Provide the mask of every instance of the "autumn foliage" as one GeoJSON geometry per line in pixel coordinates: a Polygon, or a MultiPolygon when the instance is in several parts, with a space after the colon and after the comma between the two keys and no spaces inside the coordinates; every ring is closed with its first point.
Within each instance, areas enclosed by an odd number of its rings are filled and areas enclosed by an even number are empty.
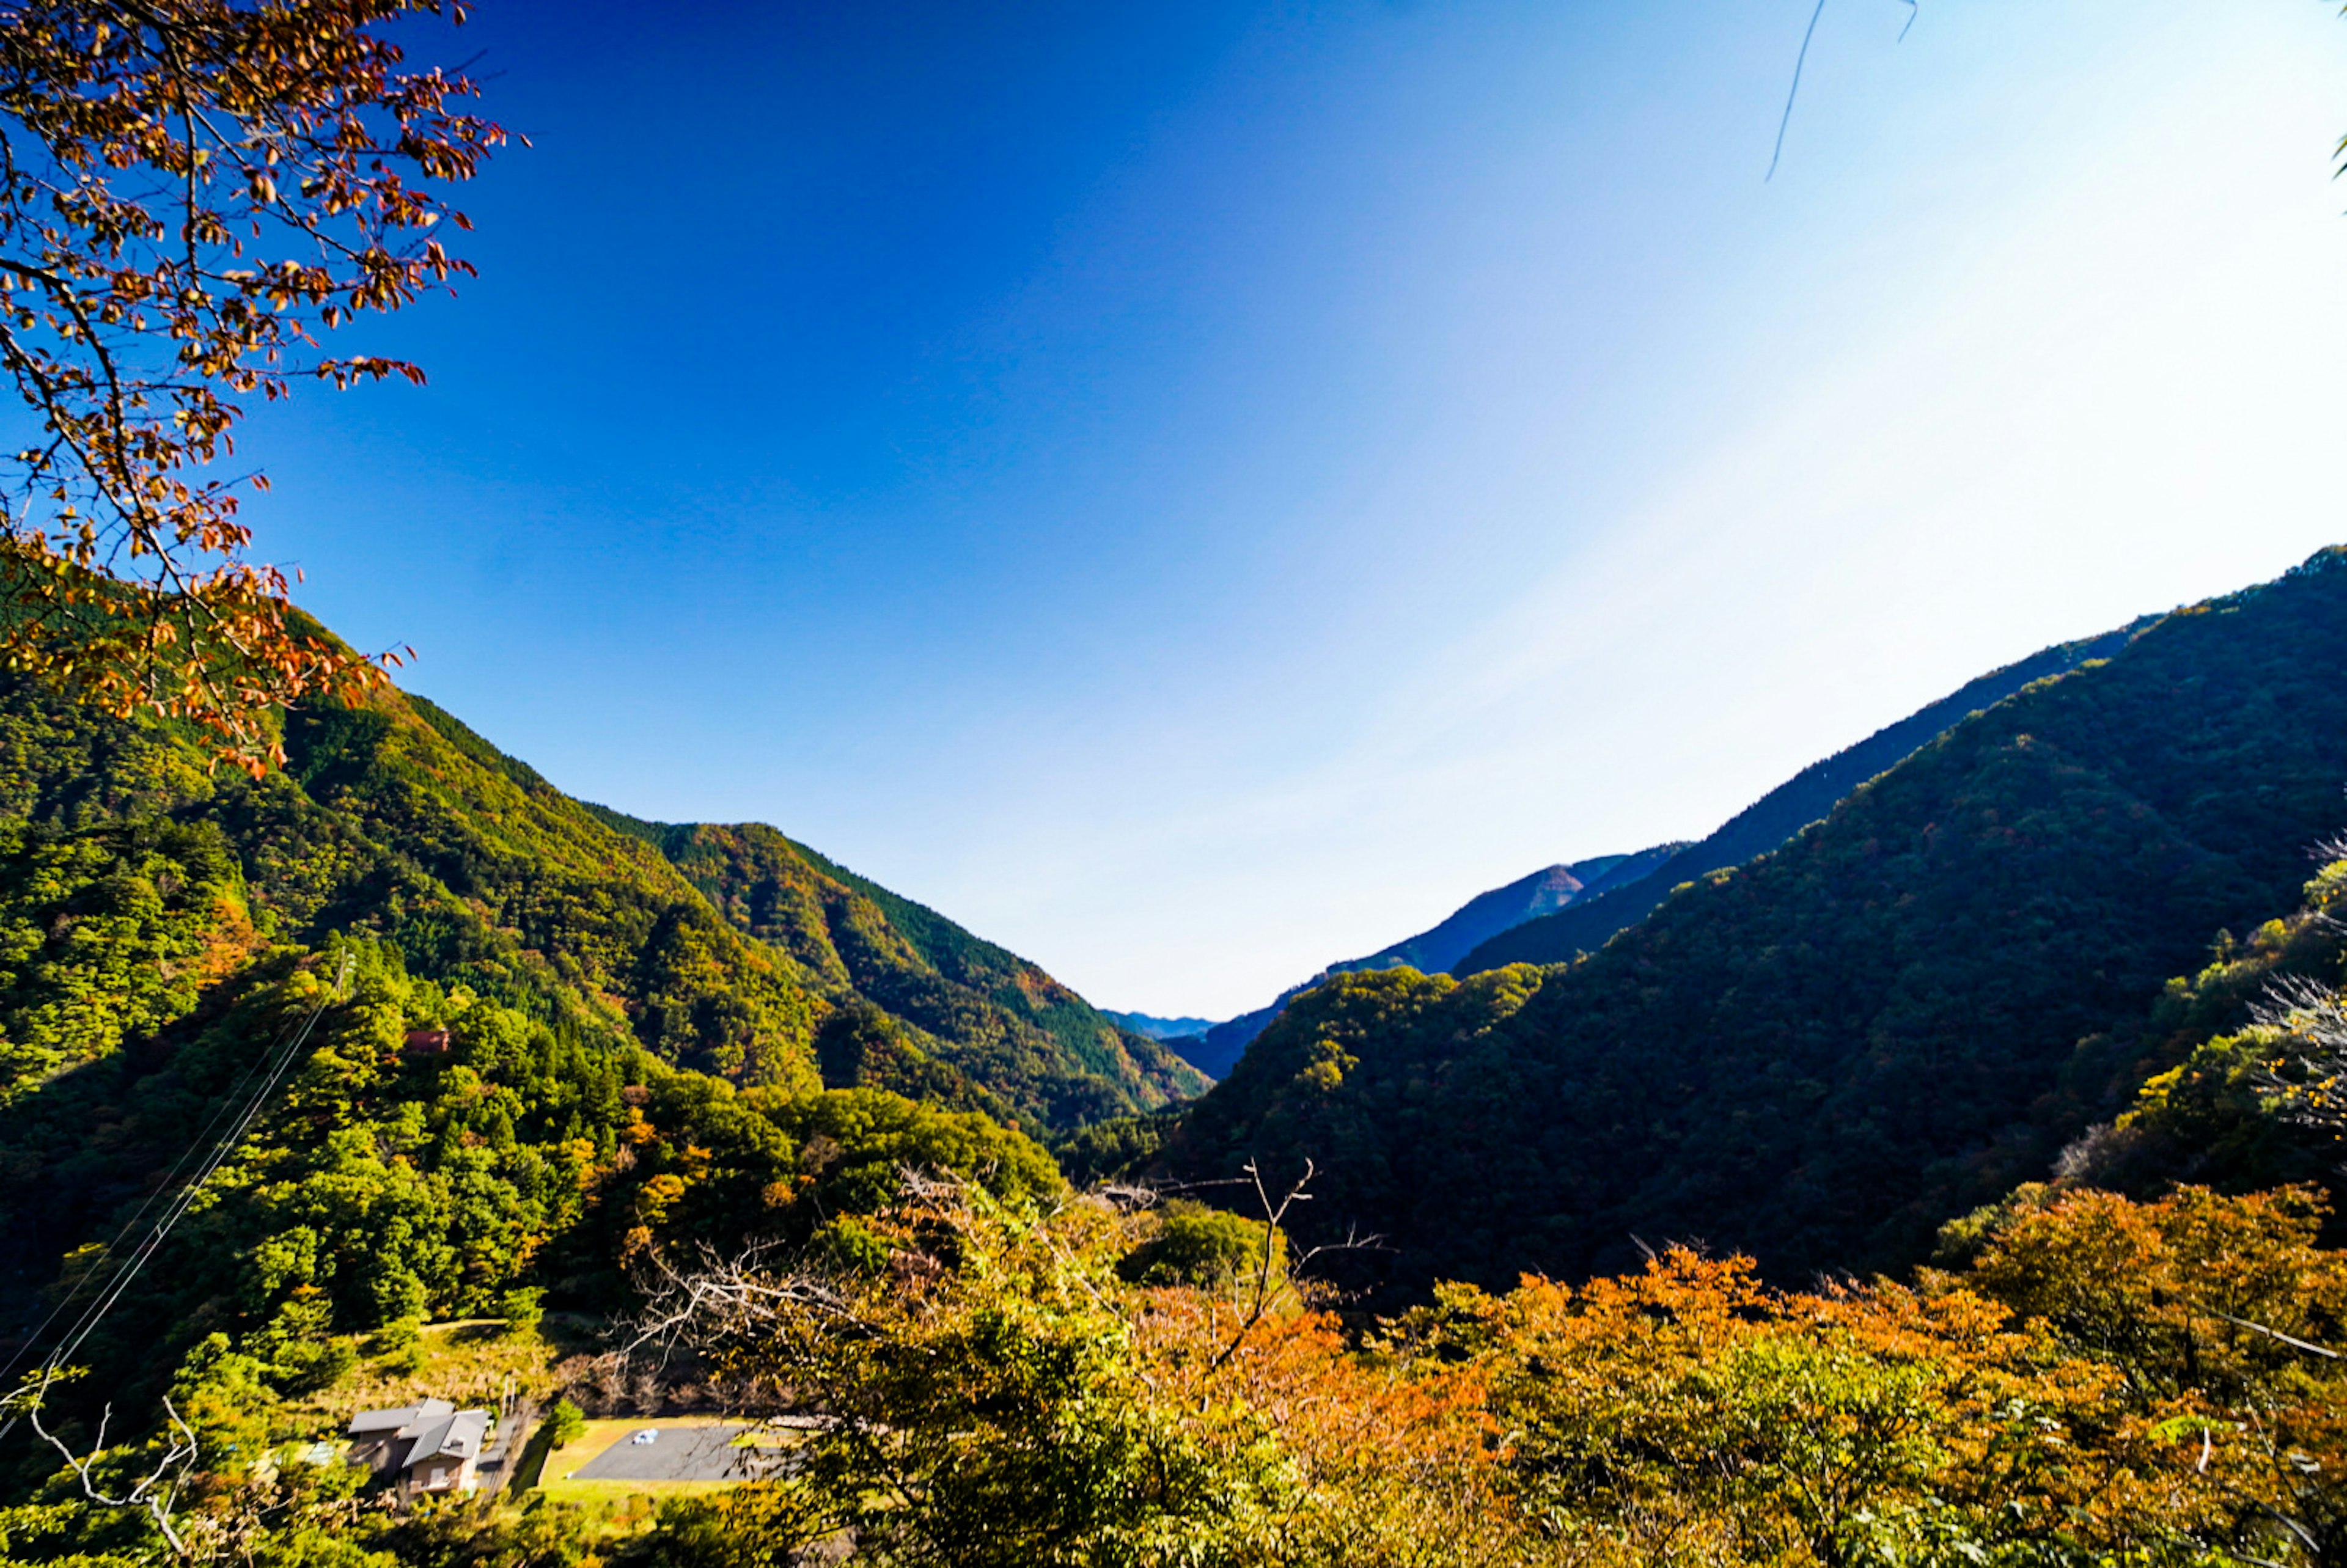
{"type": "Polygon", "coordinates": [[[1966,1272],[1785,1293],[1763,1285],[1745,1262],[1669,1249],[1635,1274],[1573,1287],[1532,1276],[1503,1296],[1455,1286],[1396,1321],[1364,1327],[1291,1281],[1264,1314],[1245,1276],[1143,1288],[1119,1283],[1114,1262],[1153,1235],[1158,1216],[1079,1198],[1039,1213],[950,1184],[920,1182],[866,1232],[878,1244],[852,1264],[800,1255],[784,1267],[699,1275],[691,1310],[668,1319],[733,1393],[819,1414],[795,1476],[671,1509],[665,1530],[703,1543],[692,1561],[744,1562],[717,1546],[754,1517],[766,1551],[785,1519],[796,1547],[836,1538],[876,1563],[2173,1563],[2338,1562],[2347,1439],[2333,1342],[2347,1302],[2347,1266],[2312,1245],[2313,1201],[2294,1192],[2230,1199],[2188,1187],[2151,1204],[2086,1191],[2014,1209],[1966,1272]]]}
{"type": "Polygon", "coordinates": [[[280,398],[305,376],[339,385],[423,373],[391,358],[318,353],[320,333],[366,312],[391,312],[469,270],[441,237],[467,224],[434,190],[471,176],[506,132],[464,108],[475,87],[461,75],[411,69],[384,27],[416,13],[463,16],[444,0],[35,0],[0,5],[0,362],[23,406],[0,466],[0,659],[67,682],[117,713],[150,712],[190,721],[220,754],[254,770],[280,755],[269,718],[282,703],[314,691],[358,692],[381,680],[380,667],[290,616],[283,575],[246,557],[251,532],[238,514],[243,481],[207,470],[231,454],[243,397],[280,398]]]}
{"type": "MultiPolygon", "coordinates": [[[[378,961],[356,966],[353,1000],[165,1276],[143,1285],[117,1339],[171,1324],[167,1384],[200,1447],[174,1523],[199,1555],[260,1564],[775,1568],[813,1562],[1159,1568],[1471,1565],[2335,1564],[2347,1540],[2346,1258],[2318,1245],[2321,1200],[2300,1189],[2230,1197],[2188,1185],[2149,1203],[2090,1189],[2027,1188],[1951,1230],[1950,1268],[1786,1290],[1740,1259],[1666,1247],[1633,1273],[1572,1285],[1531,1276],[1503,1293],[1454,1284],[1383,1320],[1290,1271],[1288,1241],[1266,1225],[1127,1189],[1075,1194],[1016,1135],[868,1090],[796,1095],[594,1056],[475,1000],[457,1061],[405,1061],[395,1048],[415,1015],[449,1000],[378,961]],[[284,1463],[264,1476],[248,1456],[308,1440],[283,1423],[283,1395],[332,1382],[351,1328],[407,1321],[430,1299],[504,1311],[516,1269],[612,1286],[620,1259],[641,1290],[615,1324],[619,1358],[573,1386],[581,1399],[651,1379],[685,1404],[774,1419],[754,1477],[724,1491],[675,1496],[625,1532],[543,1499],[405,1517],[353,1508],[350,1476],[284,1463]],[[391,1091],[410,1080],[438,1097],[404,1111],[391,1091]]],[[[0,1561],[125,1564],[166,1555],[139,1520],[82,1501],[63,1475],[0,1507],[0,1561]]],[[[160,1438],[129,1440],[96,1456],[108,1474],[154,1465],[160,1438]]]]}

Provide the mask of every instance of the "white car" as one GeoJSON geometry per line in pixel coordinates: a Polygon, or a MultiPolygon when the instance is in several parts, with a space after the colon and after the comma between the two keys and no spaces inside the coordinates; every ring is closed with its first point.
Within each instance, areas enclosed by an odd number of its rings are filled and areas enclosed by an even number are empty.
{"type": "Polygon", "coordinates": [[[629,1440],[632,1445],[642,1446],[656,1443],[659,1434],[656,1429],[645,1429],[633,1433],[629,1440]]]}

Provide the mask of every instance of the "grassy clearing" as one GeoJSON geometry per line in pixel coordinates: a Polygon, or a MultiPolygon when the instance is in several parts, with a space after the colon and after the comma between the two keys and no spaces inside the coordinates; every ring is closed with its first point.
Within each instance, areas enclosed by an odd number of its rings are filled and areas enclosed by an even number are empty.
{"type": "MultiPolygon", "coordinates": [[[[641,1498],[648,1504],[666,1496],[719,1491],[740,1483],[732,1480],[662,1481],[633,1480],[583,1480],[564,1479],[545,1481],[535,1490],[558,1502],[582,1504],[619,1504],[641,1498]]],[[[636,1510],[622,1508],[617,1512],[623,1517],[632,1514],[636,1510]]]]}
{"type": "Polygon", "coordinates": [[[545,1401],[559,1387],[552,1369],[562,1360],[593,1348],[589,1327],[549,1317],[534,1329],[514,1332],[500,1319],[463,1320],[421,1326],[413,1346],[386,1348],[379,1335],[345,1337],[358,1358],[354,1367],[327,1389],[286,1403],[287,1416],[315,1426],[319,1432],[338,1434],[356,1410],[407,1405],[430,1396],[449,1400],[460,1407],[497,1408],[506,1394],[545,1401]]]}

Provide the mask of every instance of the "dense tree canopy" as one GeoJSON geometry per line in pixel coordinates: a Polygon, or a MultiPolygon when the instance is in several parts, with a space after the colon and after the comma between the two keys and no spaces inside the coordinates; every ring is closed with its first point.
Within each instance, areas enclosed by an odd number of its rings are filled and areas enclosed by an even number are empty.
{"type": "Polygon", "coordinates": [[[529,1291],[560,1310],[606,1311],[627,1300],[632,1271],[665,1250],[824,1233],[852,1251],[855,1213],[887,1200],[904,1168],[955,1170],[1025,1198],[1061,1185],[1051,1158],[1006,1122],[1045,1128],[1156,1102],[1195,1081],[1030,965],[758,828],[654,830],[576,803],[426,702],[385,692],[364,705],[300,704],[283,721],[288,768],[258,779],[208,772],[201,749],[161,723],[116,720],[22,678],[0,687],[0,1355],[46,1356],[118,1260],[106,1246],[156,1192],[183,1192],[187,1159],[272,1054],[316,1021],[171,1238],[77,1354],[121,1387],[152,1393],[217,1333],[256,1386],[289,1393],[338,1375],[321,1341],[425,1316],[505,1316],[529,1291]],[[747,896],[686,853],[710,841],[757,846],[747,896]]]}
{"type": "Polygon", "coordinates": [[[258,780],[208,774],[202,749],[164,725],[114,720],[21,678],[0,690],[0,1102],[52,1071],[99,1058],[196,1007],[203,991],[276,942],[313,947],[338,932],[367,932],[395,945],[411,972],[598,1039],[632,1041],[668,1060],[754,1082],[873,1086],[1059,1130],[1194,1093],[1204,1081],[1153,1043],[1127,1034],[1037,968],[758,825],[658,827],[572,800],[427,702],[386,690],[361,705],[299,704],[282,721],[287,769],[258,780]]]}
{"type": "Polygon", "coordinates": [[[1644,921],[1577,963],[1493,969],[1460,983],[1403,970],[1337,978],[1293,1002],[1228,1077],[1183,1117],[1162,1163],[1184,1178],[1223,1177],[1251,1156],[1285,1173],[1312,1158],[1326,1173],[1315,1233],[1383,1232],[1397,1245],[1396,1274],[1418,1286],[1446,1275],[1499,1286],[1527,1266],[1571,1276],[1634,1261],[1638,1240],[1689,1239],[1756,1255],[1773,1277],[1904,1265],[1927,1255],[1939,1223],[2049,1171],[2060,1151],[2192,1048],[2175,1030],[2136,1027],[2172,977],[2198,969],[2219,930],[2250,931],[2299,907],[2311,847],[2335,832],[2347,766],[2347,554],[2329,550],[2280,581],[2163,618],[2112,657],[2034,686],[1953,727],[1768,856],[1681,888],[1644,921]]]}
{"type": "MultiPolygon", "coordinates": [[[[1455,1286],[1396,1320],[1352,1327],[1295,1280],[1166,1280],[1131,1266],[1179,1215],[930,1175],[906,1184],[843,1229],[669,1276],[636,1316],[628,1352],[749,1412],[792,1413],[791,1463],[723,1491],[670,1497],[643,1531],[543,1499],[393,1513],[348,1510],[349,1471],[243,1467],[235,1456],[275,1442],[261,1337],[199,1346],[172,1383],[197,1434],[199,1477],[174,1522],[202,1555],[268,1563],[578,1565],[590,1557],[676,1568],[775,1568],[846,1550],[873,1565],[1389,1568],[1420,1565],[1850,1568],[1866,1563],[2328,1565],[2347,1543],[2347,1375],[2329,1351],[2347,1324],[2347,1266],[2312,1244],[2314,1200],[2291,1192],[2234,1199],[2188,1187],[2149,1204],[2096,1192],[2042,1197],[1996,1219],[1964,1270],[1793,1293],[1766,1287],[1745,1262],[1668,1248],[1637,1271],[1574,1286],[1531,1276],[1500,1296],[1455,1286]]],[[[0,1517],[9,1560],[110,1565],[152,1556],[156,1532],[142,1518],[88,1504],[62,1471],[0,1517]]],[[[118,1474],[152,1460],[136,1440],[100,1456],[118,1474]]]]}

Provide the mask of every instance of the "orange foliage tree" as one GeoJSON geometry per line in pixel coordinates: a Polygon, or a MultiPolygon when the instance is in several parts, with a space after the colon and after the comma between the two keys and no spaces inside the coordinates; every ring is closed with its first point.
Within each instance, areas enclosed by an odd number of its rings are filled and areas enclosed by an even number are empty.
{"type": "Polygon", "coordinates": [[[1439,1308],[1440,1334],[1475,1344],[1491,1378],[1491,1413],[1508,1436],[1503,1471],[1526,1510],[1597,1560],[1659,1563],[1860,1563],[1950,1561],[2195,1561],[2198,1549],[2178,1510],[2189,1501],[2174,1476],[2140,1473],[2110,1446],[2106,1404],[2117,1380],[2106,1368],[2062,1356],[2043,1333],[1995,1304],[1960,1288],[1923,1294],[1886,1283],[1795,1296],[1764,1288],[1743,1259],[1715,1260],[1673,1248],[1638,1276],[1594,1281],[1579,1291],[1535,1278],[1498,1300],[1454,1289],[1439,1308]]]}
{"type": "Polygon", "coordinates": [[[640,1347],[689,1345],[733,1402],[800,1410],[806,1437],[790,1475],[671,1511],[680,1537],[758,1540],[760,1554],[837,1534],[855,1540],[859,1562],[1016,1567],[1346,1563],[1395,1568],[1522,1561],[1518,1515],[1495,1486],[1478,1368],[1357,1353],[1336,1321],[1281,1279],[1267,1300],[1247,1269],[1143,1286],[1120,1277],[1117,1264],[1158,1236],[1161,1215],[1078,1197],[1040,1210],[996,1202],[961,1184],[917,1179],[888,1214],[843,1225],[779,1269],[742,1263],[675,1275],[654,1296],[640,1347]]]}
{"type": "Polygon", "coordinates": [[[2069,1358],[2103,1368],[2112,1379],[2111,1434],[2186,1483],[2177,1509],[2215,1544],[2251,1560],[2294,1556],[2320,1564],[2347,1562],[2347,1367],[2338,1349],[2347,1323],[2347,1259],[2314,1245],[2323,1204],[2316,1193],[2298,1188],[2234,1198],[2188,1185],[2146,1204],[2105,1193],[2024,1189],[1974,1264],[1968,1283],[2027,1317],[2069,1358]]]}
{"type": "Polygon", "coordinates": [[[363,313],[393,311],[470,269],[443,245],[443,231],[468,226],[431,188],[469,178],[506,133],[463,108],[477,93],[463,75],[410,68],[383,26],[420,12],[464,19],[456,0],[21,0],[0,5],[0,356],[24,411],[0,464],[0,662],[54,678],[119,713],[146,712],[192,722],[224,757],[255,771],[280,756],[269,713],[313,691],[356,692],[382,680],[381,667],[290,618],[284,575],[247,557],[251,530],[238,516],[241,487],[266,487],[258,472],[240,480],[204,471],[233,452],[241,397],[280,398],[302,376],[339,385],[423,373],[402,361],[318,353],[319,333],[363,313]]]}
{"type": "Polygon", "coordinates": [[[1758,1281],[1747,1262],[1669,1249],[1640,1273],[1573,1287],[1532,1277],[1504,1296],[1445,1286],[1433,1303],[1373,1327],[1328,1310],[1309,1286],[1264,1273],[1276,1245],[1190,1248],[1187,1276],[1168,1276],[1163,1236],[1184,1214],[1081,1197],[1026,1208],[952,1184],[914,1179],[897,1207],[790,1257],[676,1275],[657,1295],[642,1344],[691,1347],[728,1399],[797,1410],[806,1440],[790,1475],[672,1511],[667,1548],[683,1568],[747,1568],[728,1540],[802,1546],[836,1533],[873,1563],[1040,1564],[1655,1565],[2103,1564],[2338,1563],[2347,1472],[2347,1382],[2331,1348],[2347,1294],[2342,1259],[2313,1245],[2313,1200],[2292,1193],[2232,1199],[2189,1188],[2148,1205],[2102,1194],[2026,1194],[1990,1225],[1971,1271],[1786,1293],[1758,1281]]]}

